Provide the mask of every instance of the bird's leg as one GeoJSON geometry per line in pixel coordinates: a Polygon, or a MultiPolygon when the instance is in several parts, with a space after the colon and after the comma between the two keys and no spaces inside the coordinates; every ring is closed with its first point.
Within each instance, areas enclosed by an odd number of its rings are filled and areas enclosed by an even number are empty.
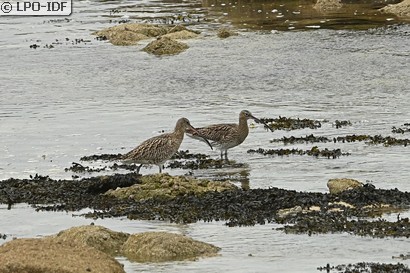
{"type": "Polygon", "coordinates": [[[221,160],[225,159],[223,157],[223,150],[221,150],[221,155],[220,153],[221,159],[221,160]]]}
{"type": "Polygon", "coordinates": [[[139,173],[139,172],[143,164],[141,164],[137,167],[136,172],[138,175],[139,173]]]}
{"type": "Polygon", "coordinates": [[[163,164],[159,165],[159,173],[162,173],[163,165],[161,165],[163,164]]]}
{"type": "Polygon", "coordinates": [[[225,156],[225,160],[228,162],[229,161],[227,155],[227,151],[226,149],[224,154],[225,156]]]}

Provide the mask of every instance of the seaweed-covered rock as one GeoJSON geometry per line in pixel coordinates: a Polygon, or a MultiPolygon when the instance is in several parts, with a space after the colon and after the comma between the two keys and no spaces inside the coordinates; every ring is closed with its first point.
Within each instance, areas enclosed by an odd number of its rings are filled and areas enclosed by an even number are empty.
{"type": "Polygon", "coordinates": [[[112,44],[117,45],[134,45],[141,40],[147,39],[151,37],[155,37],[166,34],[168,32],[168,28],[164,26],[145,24],[127,23],[129,24],[122,24],[104,29],[93,33],[99,37],[106,37],[112,44]]]}
{"type": "Polygon", "coordinates": [[[11,207],[14,203],[45,204],[53,204],[47,207],[48,210],[77,210],[83,208],[92,207],[94,201],[94,204],[103,207],[108,206],[109,202],[108,197],[99,195],[111,189],[115,189],[119,187],[127,187],[139,182],[141,175],[133,173],[117,174],[109,176],[101,176],[86,178],[79,180],[54,180],[46,176],[36,176],[31,179],[17,179],[11,178],[0,182],[0,203],[8,204],[11,207]]]}
{"type": "MultiPolygon", "coordinates": [[[[140,41],[146,39],[163,36],[168,38],[177,39],[186,39],[198,37],[199,31],[190,30],[180,25],[172,27],[168,26],[164,26],[148,24],[128,23],[126,24],[122,24],[104,29],[93,33],[95,35],[101,40],[109,40],[112,44],[117,45],[135,45],[140,41]]],[[[168,45],[169,50],[170,45],[168,45]]],[[[175,44],[173,47],[175,48],[175,44]]]]}
{"type": "MultiPolygon", "coordinates": [[[[142,220],[163,220],[178,223],[191,223],[201,221],[223,221],[230,226],[239,226],[261,224],[276,222],[284,224],[294,222],[300,217],[318,217],[318,221],[325,223],[330,227],[341,222],[332,220],[327,216],[349,218],[353,217],[372,217],[391,211],[397,212],[410,208],[410,193],[401,191],[397,189],[377,189],[371,184],[334,194],[314,192],[301,192],[276,188],[243,190],[236,188],[220,191],[212,189],[199,193],[184,190],[185,185],[176,183],[176,190],[177,194],[170,197],[162,196],[155,196],[142,200],[131,198],[118,198],[104,193],[109,190],[141,183],[142,175],[130,174],[116,174],[111,176],[96,177],[78,180],[54,180],[47,177],[37,176],[30,179],[9,179],[0,181],[0,203],[7,204],[11,210],[14,203],[26,203],[33,204],[37,210],[58,211],[77,211],[88,207],[93,211],[83,215],[92,218],[119,217],[142,220]],[[290,208],[297,208],[293,210],[285,210],[290,208]]],[[[409,224],[404,220],[390,227],[402,228],[391,234],[385,232],[382,236],[407,236],[409,224]]],[[[156,187],[173,188],[172,179],[165,179],[165,185],[158,181],[156,187]]],[[[389,227],[389,223],[380,223],[368,221],[367,226],[378,225],[383,228],[389,227]]],[[[304,230],[315,231],[313,226],[308,226],[304,230]]],[[[188,184],[191,178],[180,178],[188,184]]],[[[341,226],[337,226],[327,230],[338,230],[341,226]]],[[[161,181],[160,177],[169,175],[159,175],[157,180],[161,181]]],[[[200,180],[194,183],[208,183],[200,180]]],[[[314,219],[305,223],[315,223],[314,219]]],[[[370,227],[365,232],[373,232],[370,227]]]]}
{"type": "Polygon", "coordinates": [[[32,273],[36,272],[47,273],[75,273],[84,272],[104,273],[108,272],[115,273],[125,273],[123,266],[112,257],[94,248],[72,242],[68,243],[57,242],[47,238],[48,239],[17,239],[6,243],[0,246],[0,273],[23,273],[28,272],[32,273]]]}
{"type": "Polygon", "coordinates": [[[168,37],[161,37],[156,40],[151,42],[145,47],[142,50],[148,53],[150,53],[156,55],[172,55],[180,53],[184,51],[188,48],[189,48],[187,44],[176,41],[168,37]]]}
{"type": "Polygon", "coordinates": [[[130,187],[120,188],[108,191],[106,194],[112,196],[122,199],[127,198],[138,200],[144,200],[155,197],[160,198],[172,198],[178,196],[182,196],[191,193],[198,195],[209,191],[220,192],[226,190],[238,189],[236,186],[228,182],[222,182],[206,180],[200,180],[189,177],[181,176],[171,176],[168,174],[154,174],[141,177],[141,184],[137,184],[130,187]]]}
{"type": "Polygon", "coordinates": [[[131,260],[142,262],[159,262],[183,260],[193,260],[202,257],[207,257],[216,256],[220,248],[210,244],[194,240],[188,237],[182,235],[164,232],[143,232],[145,233],[134,234],[130,236],[123,246],[122,251],[125,256],[131,260]]]}
{"type": "Polygon", "coordinates": [[[389,5],[380,9],[382,12],[389,13],[393,14],[399,17],[401,17],[410,18],[410,0],[403,0],[403,1],[397,4],[395,4],[389,5]]]}
{"type": "Polygon", "coordinates": [[[181,25],[177,25],[168,30],[167,34],[161,36],[163,37],[167,37],[171,39],[189,39],[198,37],[200,33],[199,31],[196,31],[188,29],[185,27],[181,25]]]}
{"type": "Polygon", "coordinates": [[[329,187],[329,192],[332,194],[336,194],[341,192],[344,191],[349,190],[354,188],[363,187],[363,183],[360,182],[356,180],[352,179],[344,178],[340,178],[342,179],[330,179],[327,184],[328,189],[329,187]]]}
{"type": "Polygon", "coordinates": [[[128,238],[129,234],[120,232],[116,232],[104,227],[95,225],[85,225],[71,228],[60,232],[54,236],[50,237],[56,242],[73,242],[93,247],[101,251],[111,255],[117,255],[120,251],[121,247],[128,238]]]}

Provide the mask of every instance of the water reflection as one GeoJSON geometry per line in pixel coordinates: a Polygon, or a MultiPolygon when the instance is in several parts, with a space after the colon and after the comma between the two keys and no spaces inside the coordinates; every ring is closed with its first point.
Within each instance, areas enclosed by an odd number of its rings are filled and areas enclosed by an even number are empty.
{"type": "Polygon", "coordinates": [[[244,190],[250,190],[250,178],[249,180],[250,172],[250,166],[245,163],[236,163],[233,161],[226,165],[222,168],[214,169],[207,169],[196,172],[194,175],[199,178],[208,179],[219,181],[229,181],[235,184],[244,190]]]}
{"type": "Polygon", "coordinates": [[[373,1],[370,3],[363,1],[357,1],[351,3],[327,0],[325,1],[318,0],[317,2],[313,0],[292,1],[282,0],[277,1],[259,0],[240,0],[236,1],[222,0],[203,0],[203,6],[209,8],[209,12],[211,16],[219,17],[221,22],[229,22],[240,28],[245,28],[267,30],[295,30],[317,28],[346,29],[366,29],[395,22],[387,19],[392,16],[381,14],[377,9],[382,7],[390,2],[394,3],[398,1],[388,1],[382,4],[373,1]]]}

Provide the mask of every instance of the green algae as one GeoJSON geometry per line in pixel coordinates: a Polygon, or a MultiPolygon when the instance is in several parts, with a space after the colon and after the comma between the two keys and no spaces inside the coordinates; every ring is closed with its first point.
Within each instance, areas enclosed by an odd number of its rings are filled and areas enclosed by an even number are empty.
{"type": "Polygon", "coordinates": [[[55,235],[51,237],[53,241],[58,242],[73,242],[86,245],[97,249],[101,251],[110,255],[115,256],[120,252],[122,246],[130,235],[126,233],[120,232],[116,232],[102,226],[94,225],[87,225],[83,226],[74,227],[62,231],[55,235]]]}
{"type": "Polygon", "coordinates": [[[203,242],[198,241],[182,235],[164,232],[143,232],[145,233],[134,234],[129,237],[122,247],[122,252],[128,259],[139,262],[160,262],[186,260],[194,260],[200,257],[210,257],[218,255],[219,247],[203,242]]]}
{"type": "Polygon", "coordinates": [[[237,189],[236,186],[228,182],[221,182],[206,180],[199,180],[191,177],[181,176],[172,176],[168,174],[154,174],[141,177],[141,183],[133,185],[129,187],[121,188],[113,190],[109,190],[105,195],[113,196],[120,199],[127,199],[144,200],[152,198],[172,198],[192,193],[196,195],[200,195],[206,192],[221,192],[227,190],[237,189]]]}

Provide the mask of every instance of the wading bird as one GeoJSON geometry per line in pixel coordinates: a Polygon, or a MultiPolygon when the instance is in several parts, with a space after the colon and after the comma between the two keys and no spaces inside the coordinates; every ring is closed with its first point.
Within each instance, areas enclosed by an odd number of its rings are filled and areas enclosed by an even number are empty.
{"type": "Polygon", "coordinates": [[[252,115],[248,110],[242,110],[239,115],[239,124],[217,124],[206,126],[208,127],[197,128],[196,131],[188,129],[186,134],[191,137],[202,141],[205,139],[209,140],[214,147],[220,149],[221,153],[221,159],[223,159],[223,154],[228,161],[227,154],[228,150],[241,144],[246,138],[248,136],[249,130],[247,122],[248,119],[253,119],[255,122],[264,124],[265,127],[273,131],[268,125],[252,115]]]}
{"type": "MultiPolygon", "coordinates": [[[[190,123],[188,119],[184,118],[180,118],[177,122],[175,128],[173,132],[159,135],[146,140],[138,146],[120,158],[125,162],[135,163],[140,164],[137,168],[137,173],[139,173],[141,167],[145,164],[151,164],[159,166],[159,173],[162,173],[163,164],[173,156],[178,150],[183,140],[185,131],[189,130],[194,133],[198,133],[194,127],[190,123]]],[[[204,141],[212,148],[211,144],[205,139],[201,139],[204,141]]]]}

